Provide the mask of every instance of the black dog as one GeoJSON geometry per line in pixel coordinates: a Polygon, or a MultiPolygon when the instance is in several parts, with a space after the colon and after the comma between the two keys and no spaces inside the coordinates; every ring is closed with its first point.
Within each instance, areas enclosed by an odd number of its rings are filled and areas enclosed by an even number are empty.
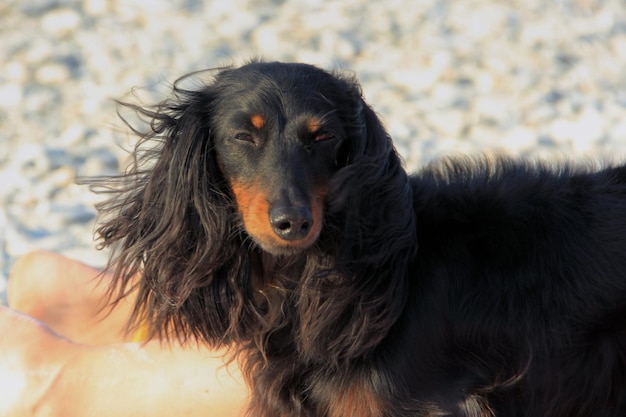
{"type": "Polygon", "coordinates": [[[626,167],[597,169],[547,165],[492,158],[444,161],[409,178],[376,114],[365,104],[355,80],[306,65],[255,62],[239,68],[219,70],[213,82],[193,92],[175,86],[173,98],[151,108],[132,107],[152,123],[136,149],[137,160],[129,172],[113,182],[115,196],[100,208],[108,217],[98,231],[105,246],[113,245],[116,271],[111,293],[119,297],[137,286],[139,296],[131,323],[147,324],[153,336],[199,339],[234,349],[253,391],[249,415],[259,417],[525,416],[529,417],[626,416],[626,167]]]}

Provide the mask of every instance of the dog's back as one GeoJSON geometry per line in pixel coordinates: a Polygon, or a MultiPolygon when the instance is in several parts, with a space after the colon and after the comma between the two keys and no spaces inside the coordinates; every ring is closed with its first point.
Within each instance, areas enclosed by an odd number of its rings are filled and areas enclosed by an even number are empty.
{"type": "Polygon", "coordinates": [[[413,397],[455,415],[504,416],[626,416],[626,167],[595,170],[562,165],[557,168],[502,159],[464,160],[446,162],[426,169],[413,178],[419,247],[408,317],[401,328],[403,346],[395,346],[397,369],[413,397]]]}

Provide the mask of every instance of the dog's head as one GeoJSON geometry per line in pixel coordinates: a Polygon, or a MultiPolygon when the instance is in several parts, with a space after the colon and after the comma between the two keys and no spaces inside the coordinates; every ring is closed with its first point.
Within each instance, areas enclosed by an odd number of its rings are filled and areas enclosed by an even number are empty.
{"type": "Polygon", "coordinates": [[[356,140],[358,117],[361,108],[359,91],[355,84],[311,66],[302,64],[252,63],[237,69],[224,71],[217,76],[213,85],[208,90],[211,98],[207,105],[211,128],[210,139],[213,143],[219,168],[228,182],[246,231],[263,250],[275,255],[299,252],[315,243],[323,227],[325,204],[331,178],[347,161],[349,144],[356,140]]]}

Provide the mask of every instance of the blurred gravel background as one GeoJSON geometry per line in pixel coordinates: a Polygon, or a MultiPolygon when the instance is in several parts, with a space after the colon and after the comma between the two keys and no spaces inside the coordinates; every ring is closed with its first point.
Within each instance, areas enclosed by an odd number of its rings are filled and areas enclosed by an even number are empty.
{"type": "Polygon", "coordinates": [[[103,264],[106,254],[95,251],[92,236],[95,214],[92,207],[97,197],[74,183],[77,176],[108,174],[124,168],[131,137],[120,126],[112,99],[124,97],[134,87],[142,88],[140,95],[150,101],[164,99],[171,82],[186,72],[228,64],[239,64],[256,55],[267,60],[302,61],[328,68],[354,71],[362,83],[366,97],[385,122],[410,170],[440,155],[500,149],[515,155],[538,157],[587,157],[622,159],[626,152],[626,3],[622,0],[331,0],[202,0],[4,0],[0,5],[0,300],[3,296],[9,269],[17,256],[32,249],[54,250],[97,266],[103,264]]]}

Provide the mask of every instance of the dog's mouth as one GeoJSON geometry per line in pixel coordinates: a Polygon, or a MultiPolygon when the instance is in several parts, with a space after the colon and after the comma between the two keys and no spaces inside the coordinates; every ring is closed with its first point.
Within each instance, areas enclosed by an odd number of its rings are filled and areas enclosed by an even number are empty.
{"type": "Polygon", "coordinates": [[[261,237],[250,234],[255,243],[264,251],[275,256],[288,255],[293,255],[301,252],[309,248],[316,242],[319,232],[309,234],[306,239],[303,239],[295,241],[286,241],[279,238],[268,238],[266,235],[261,237]]]}

